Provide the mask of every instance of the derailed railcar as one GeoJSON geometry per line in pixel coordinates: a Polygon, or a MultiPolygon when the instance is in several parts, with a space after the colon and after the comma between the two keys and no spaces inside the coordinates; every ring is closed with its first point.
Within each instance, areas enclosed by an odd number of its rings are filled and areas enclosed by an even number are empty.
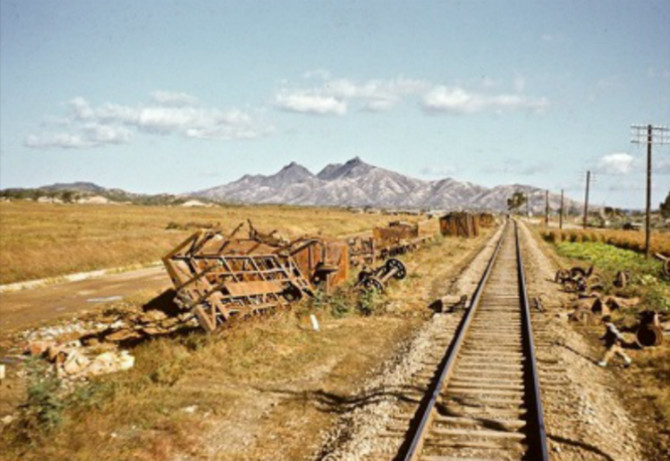
{"type": "Polygon", "coordinates": [[[192,311],[203,328],[209,332],[214,331],[229,318],[234,315],[250,315],[271,308],[284,307],[306,295],[311,296],[316,288],[322,284],[327,291],[347,279],[349,272],[348,248],[345,242],[321,237],[304,237],[288,242],[273,235],[259,233],[250,223],[248,236],[243,238],[235,237],[241,226],[228,236],[221,231],[197,231],[164,257],[163,262],[176,290],[176,301],[182,309],[192,311]]]}

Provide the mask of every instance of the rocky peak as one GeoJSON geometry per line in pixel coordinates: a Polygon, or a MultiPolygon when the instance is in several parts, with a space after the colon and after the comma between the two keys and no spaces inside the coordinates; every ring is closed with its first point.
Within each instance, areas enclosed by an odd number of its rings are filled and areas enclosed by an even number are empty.
{"type": "Polygon", "coordinates": [[[308,169],[294,161],[289,164],[283,167],[274,177],[278,177],[287,180],[297,181],[298,180],[303,180],[309,178],[313,178],[314,176],[308,169]]]}
{"type": "Polygon", "coordinates": [[[342,164],[329,164],[316,175],[321,179],[330,181],[342,178],[355,178],[366,174],[376,167],[366,163],[357,156],[342,164]]]}

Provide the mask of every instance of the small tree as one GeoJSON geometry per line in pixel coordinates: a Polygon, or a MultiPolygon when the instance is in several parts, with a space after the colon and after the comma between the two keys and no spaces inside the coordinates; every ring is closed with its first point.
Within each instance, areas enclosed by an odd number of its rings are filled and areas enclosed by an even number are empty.
{"type": "Polygon", "coordinates": [[[669,191],[665,199],[665,201],[660,204],[660,209],[661,215],[665,218],[666,218],[670,217],[670,191],[669,191]]]}
{"type": "Polygon", "coordinates": [[[527,202],[527,198],[525,194],[520,191],[515,191],[513,196],[507,199],[507,207],[510,212],[518,210],[522,206],[527,202]]]}
{"type": "Polygon", "coordinates": [[[74,200],[74,192],[70,190],[64,190],[61,195],[61,198],[64,203],[72,203],[74,200]]]}

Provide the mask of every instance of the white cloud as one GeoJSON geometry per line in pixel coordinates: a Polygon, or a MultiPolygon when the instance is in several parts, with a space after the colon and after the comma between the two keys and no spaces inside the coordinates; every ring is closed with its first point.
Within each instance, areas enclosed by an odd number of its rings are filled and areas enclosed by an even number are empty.
{"type": "Polygon", "coordinates": [[[423,97],[422,104],[424,111],[436,114],[440,113],[461,115],[477,113],[490,110],[500,113],[507,111],[526,110],[539,113],[545,110],[549,104],[546,98],[530,98],[516,94],[501,94],[492,96],[470,92],[460,87],[436,86],[423,97]]]}
{"type": "Polygon", "coordinates": [[[73,116],[77,119],[82,120],[86,120],[92,118],[94,114],[92,109],[87,101],[82,97],[76,97],[71,100],[68,103],[71,109],[73,116]]]}
{"type": "Polygon", "coordinates": [[[152,93],[151,103],[132,106],[108,103],[95,107],[81,97],[77,97],[68,102],[70,113],[67,119],[68,132],[32,134],[26,138],[25,145],[34,148],[88,148],[111,144],[118,144],[130,142],[136,132],[167,135],[177,134],[187,138],[202,138],[223,140],[252,139],[271,133],[272,128],[257,121],[250,114],[237,109],[223,110],[216,108],[199,105],[196,98],[185,93],[158,91],[152,93]]]}
{"type": "Polygon", "coordinates": [[[96,123],[90,123],[83,126],[83,129],[86,134],[86,139],[91,142],[97,145],[102,144],[120,144],[129,142],[133,136],[133,132],[129,129],[125,127],[116,125],[108,125],[96,123]]]}
{"type": "Polygon", "coordinates": [[[283,110],[315,115],[344,115],[347,111],[350,104],[358,103],[361,109],[370,112],[381,112],[390,110],[406,95],[417,94],[429,88],[428,84],[421,80],[400,77],[393,79],[373,79],[360,83],[344,78],[336,79],[330,78],[330,74],[324,72],[318,75],[324,80],[320,87],[309,89],[294,89],[282,88],[275,96],[275,105],[283,110]]]}
{"type": "MultiPolygon", "coordinates": [[[[488,110],[500,113],[507,111],[522,110],[542,113],[549,105],[547,98],[531,98],[522,94],[526,85],[525,79],[520,75],[516,75],[513,82],[514,93],[488,94],[471,92],[459,86],[435,85],[425,80],[402,77],[387,79],[371,79],[361,82],[345,78],[332,78],[329,72],[323,70],[309,71],[303,76],[307,79],[319,79],[318,86],[311,88],[290,88],[286,81],[274,96],[274,105],[282,110],[313,115],[345,115],[351,107],[368,112],[387,112],[408,97],[420,98],[420,106],[428,113],[471,114],[488,110]]],[[[500,81],[485,76],[481,82],[482,87],[489,90],[500,85],[500,81]]]]}
{"type": "Polygon", "coordinates": [[[276,96],[275,101],[276,106],[286,111],[318,115],[344,115],[347,110],[347,103],[332,96],[320,94],[308,91],[290,91],[284,90],[276,96]]]}
{"type": "Polygon", "coordinates": [[[96,144],[83,138],[79,135],[75,134],[60,132],[62,133],[45,133],[38,135],[28,135],[25,141],[25,146],[33,148],[53,148],[76,149],[95,147],[96,144]]]}
{"type": "Polygon", "coordinates": [[[626,174],[632,171],[634,161],[634,157],[628,153],[622,152],[613,153],[602,156],[598,161],[596,168],[598,172],[606,174],[626,174]]]}

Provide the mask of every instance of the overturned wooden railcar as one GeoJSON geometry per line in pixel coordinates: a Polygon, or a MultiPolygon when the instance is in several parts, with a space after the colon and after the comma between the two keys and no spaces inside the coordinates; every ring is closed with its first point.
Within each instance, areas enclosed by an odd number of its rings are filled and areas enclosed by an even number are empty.
{"type": "Polygon", "coordinates": [[[453,212],[445,215],[440,218],[440,231],[443,236],[454,236],[470,238],[475,237],[479,235],[480,220],[479,215],[466,212],[453,212]]]}
{"type": "Polygon", "coordinates": [[[302,237],[289,243],[270,234],[260,234],[250,224],[249,237],[239,238],[235,236],[240,226],[228,237],[221,231],[197,231],[164,257],[163,262],[176,290],[176,299],[181,308],[193,312],[203,328],[209,332],[214,331],[229,318],[234,315],[249,315],[271,308],[284,307],[306,295],[311,296],[317,286],[324,285],[326,290],[345,281],[349,273],[348,249],[345,242],[319,237],[302,237]]]}

